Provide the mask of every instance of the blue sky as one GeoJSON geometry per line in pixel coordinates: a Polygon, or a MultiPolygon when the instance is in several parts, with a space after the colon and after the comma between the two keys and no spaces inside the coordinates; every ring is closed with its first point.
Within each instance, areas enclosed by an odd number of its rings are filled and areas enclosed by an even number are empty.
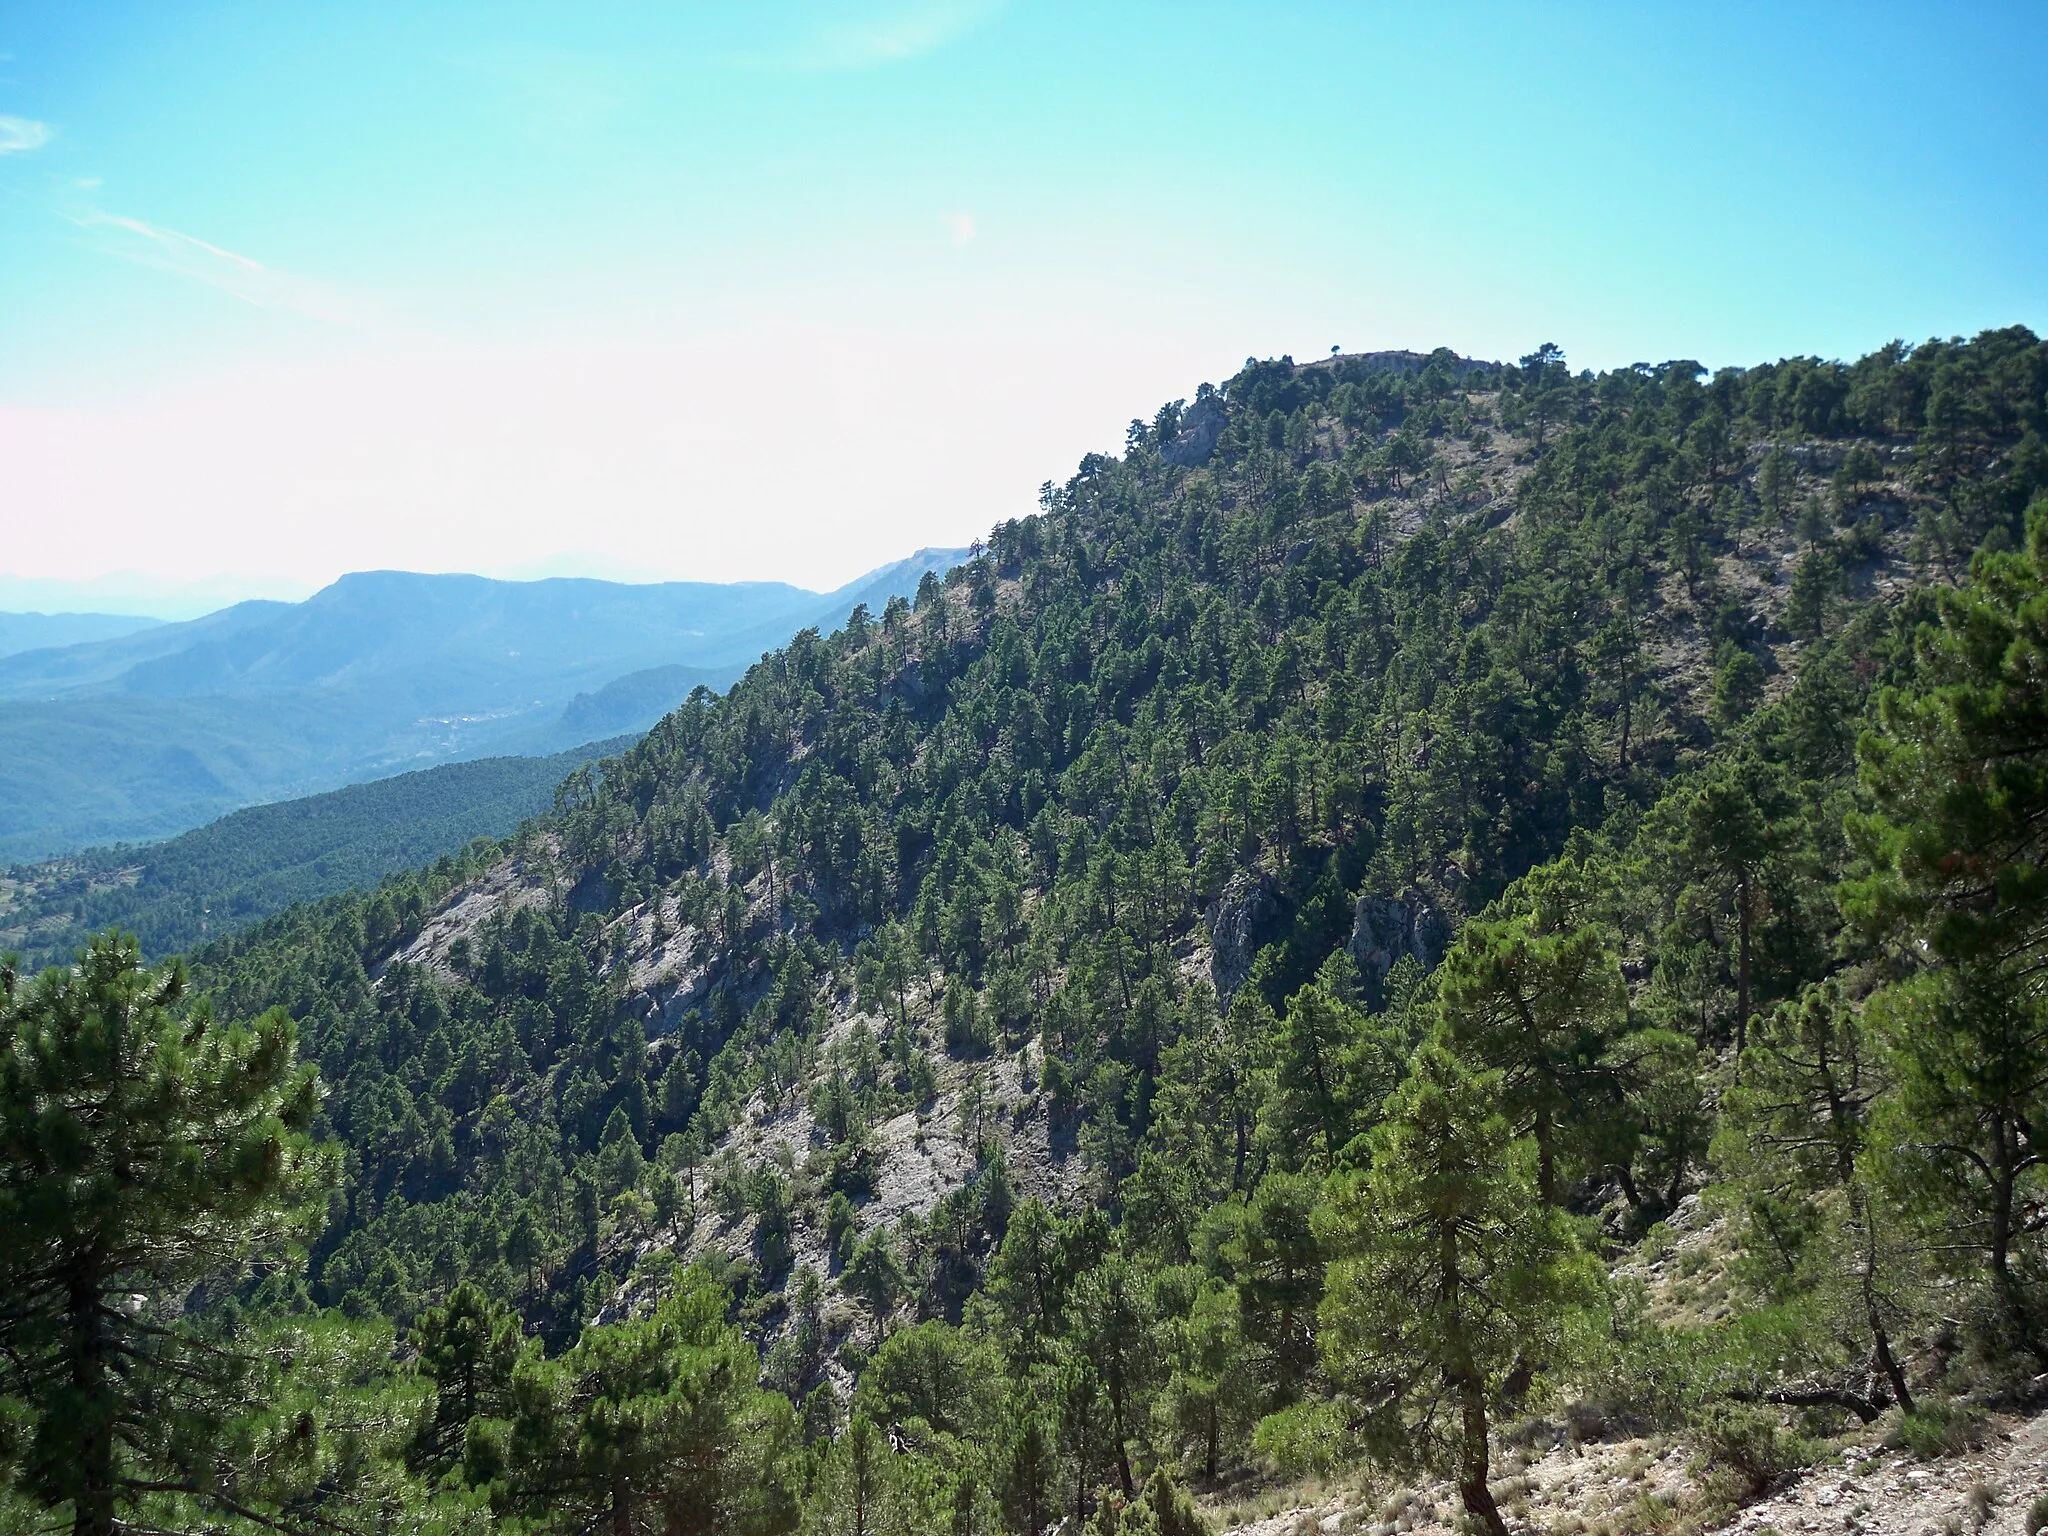
{"type": "Polygon", "coordinates": [[[240,591],[292,594],[360,566],[834,583],[919,545],[968,540],[1155,406],[1258,356],[1406,346],[1508,358],[1555,339],[1581,367],[1688,356],[1716,366],[2048,320],[2048,141],[2037,74],[2048,49],[2048,6],[1067,6],[963,0],[756,6],[0,3],[0,463],[8,465],[0,601],[113,594],[163,609],[240,591]]]}

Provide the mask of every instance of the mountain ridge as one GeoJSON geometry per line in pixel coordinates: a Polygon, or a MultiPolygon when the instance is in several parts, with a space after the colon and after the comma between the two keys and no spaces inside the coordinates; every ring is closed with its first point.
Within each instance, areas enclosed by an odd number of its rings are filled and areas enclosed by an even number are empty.
{"type": "Polygon", "coordinates": [[[566,577],[518,584],[460,573],[352,572],[299,604],[253,599],[199,618],[114,638],[0,656],[0,859],[34,858],[86,845],[170,836],[245,804],[296,797],[437,762],[506,754],[547,755],[597,737],[642,730],[698,686],[726,687],[756,658],[804,628],[841,622],[853,607],[908,593],[927,570],[947,567],[961,552],[933,549],[891,563],[824,594],[774,582],[625,584],[566,577]],[[629,676],[632,687],[603,692],[629,676]]]}
{"type": "Polygon", "coordinates": [[[139,615],[81,611],[0,611],[0,659],[27,651],[61,648],[76,643],[115,638],[156,626],[163,621],[139,615]]]}

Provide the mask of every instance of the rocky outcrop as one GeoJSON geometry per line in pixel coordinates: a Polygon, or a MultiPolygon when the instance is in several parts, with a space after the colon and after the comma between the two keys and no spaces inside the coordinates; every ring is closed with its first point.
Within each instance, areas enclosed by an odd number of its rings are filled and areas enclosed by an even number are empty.
{"type": "Polygon", "coordinates": [[[1397,897],[1367,893],[1359,895],[1355,907],[1353,932],[1345,947],[1370,995],[1376,996],[1393,966],[1403,955],[1414,957],[1426,972],[1438,965],[1453,936],[1451,925],[1427,894],[1412,888],[1397,897]]]}
{"type": "Polygon", "coordinates": [[[930,691],[922,675],[921,667],[917,661],[910,661],[891,679],[884,683],[880,696],[884,704],[900,700],[912,710],[921,709],[929,700],[930,691]]]}
{"type": "Polygon", "coordinates": [[[1199,395],[1183,414],[1176,435],[1161,448],[1161,458],[1166,464],[1187,467],[1197,467],[1207,462],[1227,420],[1227,411],[1220,394],[1199,395]]]}
{"type": "Polygon", "coordinates": [[[1218,995],[1226,1004],[1246,979],[1259,949],[1279,936],[1291,914],[1291,905],[1268,877],[1259,871],[1241,870],[1231,877],[1223,892],[1204,914],[1210,936],[1210,978],[1218,995]]]}

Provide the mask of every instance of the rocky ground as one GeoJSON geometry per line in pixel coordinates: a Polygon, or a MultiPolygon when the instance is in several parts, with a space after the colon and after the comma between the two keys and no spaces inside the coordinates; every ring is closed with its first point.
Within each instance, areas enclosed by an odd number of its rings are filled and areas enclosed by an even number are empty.
{"type": "MultiPolygon", "coordinates": [[[[2024,1396],[2038,1411],[2028,1414],[1962,1409],[1970,1426],[1955,1453],[1926,1459],[1899,1447],[1896,1413],[1839,1436],[1807,1467],[1750,1490],[1731,1469],[1712,1465],[1697,1442],[1682,1434],[1616,1439],[1581,1438],[1568,1430],[1576,1416],[1567,1411],[1562,1425],[1533,1423],[1512,1427],[1496,1457],[1493,1492],[1516,1536],[1925,1536],[2035,1536],[2048,1527],[2048,1411],[2048,1376],[2042,1376],[2024,1396]]],[[[1210,1519],[1229,1536],[1470,1536],[1458,1497],[1448,1482],[1402,1487],[1383,1484],[1271,1490],[1256,1501],[1211,1501],[1210,1519]]],[[[1696,1327],[1725,1319],[1739,1302],[1725,1270],[1730,1251],[1725,1223],[1696,1195],[1687,1197],[1654,1234],[1614,1268],[1616,1279],[1641,1285],[1648,1317],[1667,1326],[1696,1327]]]]}
{"type": "MultiPolygon", "coordinates": [[[[1928,1461],[1886,1446],[1883,1424],[1838,1446],[1832,1456],[1737,1508],[1713,1491],[1699,1453],[1680,1439],[1659,1438],[1558,1446],[1523,1465],[1511,1454],[1493,1487],[1513,1530],[1537,1536],[1642,1536],[1663,1530],[1757,1536],[1840,1532],[1852,1536],[2032,1536],[2048,1526],[2048,1412],[2030,1417],[1991,1414],[1981,1426],[1975,1448],[1928,1461]]],[[[1463,1524],[1454,1490],[1436,1483],[1386,1494],[1356,1489],[1315,1490],[1275,1508],[1212,1510],[1219,1527],[1236,1536],[1452,1536],[1463,1524]]]]}

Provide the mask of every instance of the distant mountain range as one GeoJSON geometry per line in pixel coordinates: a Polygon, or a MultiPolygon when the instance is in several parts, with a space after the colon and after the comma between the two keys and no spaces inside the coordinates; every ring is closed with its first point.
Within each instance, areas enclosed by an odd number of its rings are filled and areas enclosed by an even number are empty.
{"type": "Polygon", "coordinates": [[[158,625],[161,621],[140,616],[93,613],[0,612],[0,658],[35,649],[71,646],[86,642],[111,639],[158,625]]]}
{"type": "Polygon", "coordinates": [[[879,611],[892,595],[910,595],[926,571],[950,568],[964,552],[927,549],[825,594],[776,583],[638,585],[570,578],[523,582],[387,571],[349,574],[300,603],[247,601],[191,621],[161,624],[101,615],[0,615],[0,636],[46,634],[53,639],[0,657],[0,860],[34,859],[96,844],[171,836],[243,806],[295,797],[444,762],[503,755],[547,755],[593,739],[642,731],[699,685],[724,689],[755,659],[807,627],[836,628],[858,604],[879,611]],[[63,639],[67,619],[87,637],[63,639]]]}

